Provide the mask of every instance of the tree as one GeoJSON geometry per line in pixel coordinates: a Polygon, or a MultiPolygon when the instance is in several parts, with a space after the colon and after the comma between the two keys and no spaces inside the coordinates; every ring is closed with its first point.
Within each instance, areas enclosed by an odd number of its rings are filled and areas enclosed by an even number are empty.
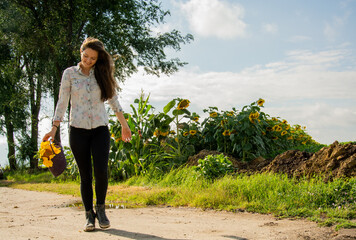
{"type": "MultiPolygon", "coordinates": [[[[181,44],[185,44],[193,40],[193,36],[189,34],[182,36],[178,30],[162,33],[153,33],[152,28],[164,23],[165,17],[171,13],[162,9],[161,4],[156,0],[35,0],[3,0],[2,14],[7,20],[6,25],[16,25],[20,20],[23,24],[16,28],[7,28],[6,32],[10,32],[12,37],[18,40],[14,43],[25,52],[20,52],[24,56],[24,64],[35,64],[45,63],[45,71],[41,71],[28,65],[25,71],[29,81],[42,81],[28,85],[29,89],[37,92],[32,86],[42,87],[38,93],[48,90],[54,98],[54,107],[57,103],[61,76],[64,69],[79,62],[79,48],[83,40],[88,36],[96,37],[103,41],[107,49],[113,55],[116,68],[116,78],[122,82],[141,67],[149,74],[172,74],[186,64],[178,59],[167,59],[165,52],[166,48],[171,48],[179,52],[181,44]],[[31,72],[30,68],[36,70],[31,72]]],[[[31,119],[36,119],[36,114],[40,107],[36,104],[35,111],[31,111],[32,115],[31,119]]],[[[31,92],[32,100],[35,95],[31,92]]],[[[59,135],[55,137],[59,139],[59,135]]]]}
{"type": "Polygon", "coordinates": [[[11,53],[10,46],[1,39],[0,46],[0,133],[6,133],[8,148],[8,157],[10,169],[15,170],[17,166],[15,155],[15,139],[14,135],[16,131],[20,130],[25,128],[26,112],[24,110],[26,102],[26,97],[22,94],[25,92],[21,83],[18,79],[21,79],[22,75],[21,69],[17,60],[11,53]]]}
{"type": "Polygon", "coordinates": [[[30,113],[30,118],[24,117],[24,114],[17,116],[16,121],[23,123],[22,129],[22,133],[18,135],[20,154],[18,160],[24,162],[28,160],[32,169],[38,167],[38,161],[35,155],[38,150],[38,128],[40,107],[45,76],[48,56],[47,51],[42,42],[38,41],[37,36],[33,31],[30,20],[27,16],[22,14],[11,1],[4,1],[2,7],[3,11],[0,11],[2,21],[0,23],[0,32],[4,41],[6,41],[11,51],[11,58],[16,59],[16,63],[13,68],[22,73],[21,77],[14,71],[8,72],[7,78],[13,78],[16,82],[13,86],[22,85],[21,92],[14,97],[21,98],[24,104],[20,104],[16,107],[21,107],[24,113],[28,108],[30,113]],[[26,125],[30,126],[30,134],[26,134],[26,125]],[[18,21],[3,21],[6,19],[15,19],[18,21]],[[23,119],[19,119],[22,115],[23,119]]]}
{"type": "Polygon", "coordinates": [[[29,0],[13,0],[23,16],[24,15],[31,20],[30,24],[36,32],[35,41],[44,43],[49,53],[49,62],[55,66],[57,73],[57,82],[53,87],[57,90],[62,72],[66,67],[76,64],[79,60],[79,48],[82,41],[88,36],[95,36],[104,42],[109,52],[113,55],[116,66],[116,76],[122,81],[133,73],[137,71],[138,67],[143,67],[147,73],[158,75],[173,73],[186,64],[178,59],[167,59],[164,48],[172,48],[177,51],[181,50],[179,45],[189,43],[194,37],[189,34],[183,37],[177,29],[170,32],[153,34],[152,28],[164,22],[164,18],[171,13],[161,9],[161,4],[155,0],[60,0],[35,1],[29,0]]]}

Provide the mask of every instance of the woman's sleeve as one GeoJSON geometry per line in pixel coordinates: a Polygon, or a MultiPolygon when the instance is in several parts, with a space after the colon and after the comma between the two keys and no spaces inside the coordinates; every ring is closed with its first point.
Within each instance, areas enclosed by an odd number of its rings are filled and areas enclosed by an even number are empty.
{"type": "Polygon", "coordinates": [[[116,94],[110,99],[108,99],[108,102],[111,108],[114,112],[115,113],[120,112],[124,111],[123,110],[120,104],[118,99],[118,95],[116,94]]]}
{"type": "Polygon", "coordinates": [[[70,97],[71,87],[70,75],[67,69],[63,73],[61,81],[61,84],[59,93],[59,97],[56,108],[54,116],[53,121],[58,121],[62,122],[64,117],[64,115],[67,109],[70,97]]]}

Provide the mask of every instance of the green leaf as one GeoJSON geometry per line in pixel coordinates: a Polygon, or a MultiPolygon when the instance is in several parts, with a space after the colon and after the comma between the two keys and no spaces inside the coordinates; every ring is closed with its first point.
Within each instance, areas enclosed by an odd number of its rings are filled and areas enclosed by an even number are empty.
{"type": "Polygon", "coordinates": [[[164,113],[166,114],[174,107],[176,103],[176,99],[174,99],[168,103],[163,109],[164,113]]]}
{"type": "Polygon", "coordinates": [[[136,109],[135,108],[131,103],[130,106],[132,109],[134,113],[133,115],[136,117],[138,116],[137,113],[136,109]]]}
{"type": "Polygon", "coordinates": [[[135,124],[132,119],[131,117],[130,117],[127,122],[129,126],[131,131],[134,131],[136,126],[135,125],[135,124]]]}
{"type": "Polygon", "coordinates": [[[142,100],[140,101],[141,103],[142,107],[141,105],[141,107],[139,113],[140,111],[140,115],[142,115],[145,108],[148,102],[150,95],[148,95],[148,96],[143,104],[142,106],[142,104],[142,100]]]}
{"type": "Polygon", "coordinates": [[[148,105],[146,109],[145,113],[143,113],[144,118],[146,115],[147,117],[147,115],[152,107],[152,105],[148,105]]]}
{"type": "Polygon", "coordinates": [[[171,113],[175,116],[186,114],[189,115],[192,114],[186,109],[182,109],[180,110],[176,109],[171,113]]]}

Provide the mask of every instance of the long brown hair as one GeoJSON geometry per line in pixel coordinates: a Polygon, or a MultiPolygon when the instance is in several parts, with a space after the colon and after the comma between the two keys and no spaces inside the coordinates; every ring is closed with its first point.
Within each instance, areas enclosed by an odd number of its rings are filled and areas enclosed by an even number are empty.
{"type": "Polygon", "coordinates": [[[105,101],[111,98],[115,95],[117,87],[117,83],[114,77],[114,64],[111,55],[106,51],[103,43],[99,40],[95,38],[89,37],[85,39],[81,46],[81,52],[88,48],[90,48],[98,52],[98,58],[95,64],[94,73],[98,84],[101,90],[101,101],[105,101]]]}

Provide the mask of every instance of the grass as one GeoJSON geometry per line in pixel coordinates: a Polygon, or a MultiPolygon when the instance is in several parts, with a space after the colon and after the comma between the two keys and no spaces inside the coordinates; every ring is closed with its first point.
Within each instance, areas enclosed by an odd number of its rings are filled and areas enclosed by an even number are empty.
{"type": "MultiPolygon", "coordinates": [[[[226,176],[214,181],[210,181],[200,177],[192,168],[183,168],[172,171],[164,176],[134,177],[122,183],[110,183],[107,198],[107,203],[127,207],[142,207],[156,205],[185,206],[209,209],[232,211],[246,211],[273,215],[282,218],[306,218],[319,223],[324,226],[334,225],[336,229],[343,228],[356,228],[356,178],[346,179],[337,179],[331,182],[324,182],[322,177],[315,177],[311,179],[292,179],[280,174],[263,174],[226,176]]],[[[30,177],[25,174],[18,176],[13,175],[10,187],[39,191],[48,191],[76,196],[80,196],[78,182],[54,180],[49,173],[39,173],[38,179],[34,176],[30,177]]]]}

